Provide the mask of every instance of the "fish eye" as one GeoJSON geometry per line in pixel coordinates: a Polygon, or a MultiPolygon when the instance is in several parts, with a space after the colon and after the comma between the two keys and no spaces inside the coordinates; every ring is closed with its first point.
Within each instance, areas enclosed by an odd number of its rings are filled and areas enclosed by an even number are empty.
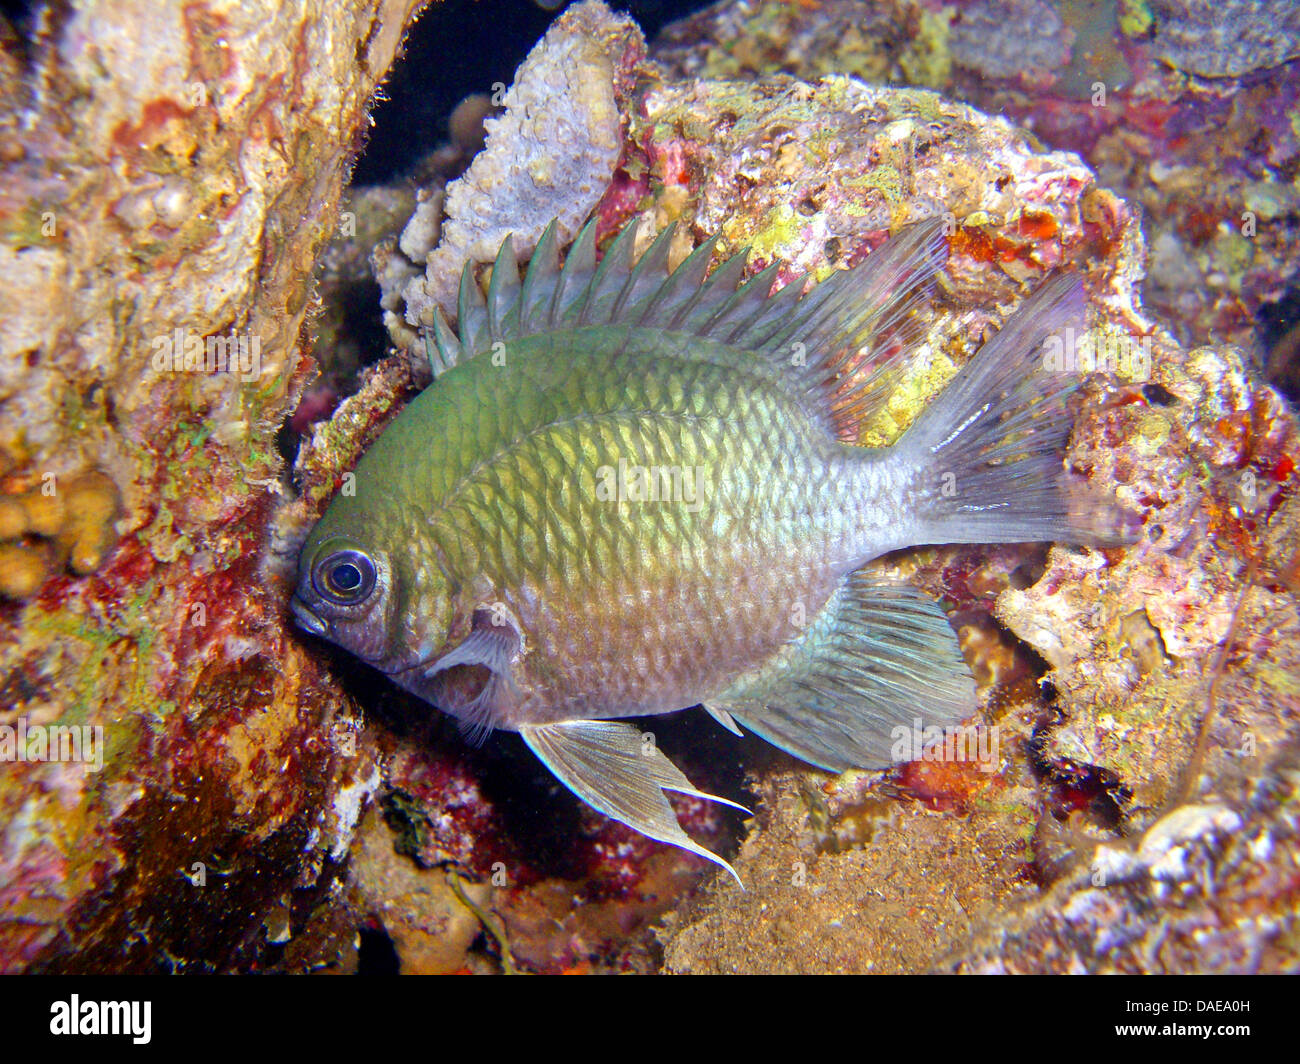
{"type": "Polygon", "coordinates": [[[356,550],[344,549],[329,554],[315,568],[312,581],[316,591],[327,600],[340,605],[352,605],[364,600],[373,590],[376,580],[376,570],[372,561],[364,554],[356,550]]]}

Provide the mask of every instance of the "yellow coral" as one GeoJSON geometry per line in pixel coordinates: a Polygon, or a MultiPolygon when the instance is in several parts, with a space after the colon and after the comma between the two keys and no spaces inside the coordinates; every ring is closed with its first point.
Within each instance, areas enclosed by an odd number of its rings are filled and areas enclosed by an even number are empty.
{"type": "Polygon", "coordinates": [[[115,521],[119,513],[120,499],[115,483],[101,472],[91,472],[72,478],[63,486],[55,476],[43,479],[40,485],[21,493],[0,496],[0,596],[20,600],[30,597],[56,568],[64,564],[78,575],[87,575],[101,566],[116,541],[115,521]]]}
{"type": "Polygon", "coordinates": [[[47,565],[39,550],[17,543],[2,543],[0,547],[0,596],[20,600],[30,597],[41,586],[48,574],[47,565]]]}

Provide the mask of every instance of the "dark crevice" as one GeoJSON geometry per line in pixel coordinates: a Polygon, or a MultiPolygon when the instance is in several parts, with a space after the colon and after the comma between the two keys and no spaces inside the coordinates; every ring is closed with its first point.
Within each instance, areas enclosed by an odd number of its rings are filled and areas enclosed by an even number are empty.
{"type": "Polygon", "coordinates": [[[1122,832],[1133,794],[1114,772],[1103,767],[1061,757],[1051,758],[1047,749],[1051,731],[1061,722],[1055,711],[1051,716],[1036,727],[1027,746],[1031,768],[1043,786],[1045,799],[1054,818],[1064,823],[1074,814],[1083,814],[1090,823],[1103,830],[1122,832]]]}
{"type": "Polygon", "coordinates": [[[357,975],[400,975],[400,960],[392,940],[382,928],[370,927],[363,927],[359,929],[358,962],[357,975]]]}
{"type": "Polygon", "coordinates": [[[1263,305],[1256,315],[1265,361],[1265,378],[1294,402],[1300,402],[1300,286],[1294,286],[1287,290],[1278,302],[1263,305]]]}

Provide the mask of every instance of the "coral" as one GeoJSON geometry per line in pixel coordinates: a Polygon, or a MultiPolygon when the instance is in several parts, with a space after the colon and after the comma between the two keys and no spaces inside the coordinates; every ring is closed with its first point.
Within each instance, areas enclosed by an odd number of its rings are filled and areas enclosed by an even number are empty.
{"type": "Polygon", "coordinates": [[[1043,578],[1029,588],[1004,592],[996,611],[1005,624],[1053,664],[1052,681],[1072,702],[1069,722],[1051,734],[1048,754],[1101,766],[1126,782],[1136,811],[1164,809],[1179,796],[1204,715],[1204,661],[1229,635],[1235,615],[1240,626],[1237,651],[1253,647],[1252,660],[1240,663],[1231,682],[1234,692],[1247,672],[1268,696],[1236,700],[1231,720],[1215,723],[1217,742],[1205,768],[1215,778],[1238,767],[1244,744],[1254,759],[1274,760],[1287,742],[1286,706],[1297,696],[1280,677],[1300,664],[1292,649],[1299,620],[1291,590],[1256,586],[1244,608],[1239,601],[1252,557],[1273,572],[1286,567],[1287,558],[1254,542],[1265,525],[1276,537],[1295,524],[1297,508],[1288,491],[1300,439],[1294,418],[1274,392],[1250,380],[1237,360],[1206,349],[1183,355],[1157,350],[1154,363],[1164,405],[1139,402],[1112,404],[1089,438],[1077,441],[1079,466],[1118,484],[1120,493],[1145,509],[1150,532],[1115,565],[1097,566],[1074,552],[1053,548],[1043,578]]]}
{"type": "Polygon", "coordinates": [[[848,74],[873,83],[899,82],[924,86],[941,84],[952,62],[947,43],[951,8],[934,11],[915,1],[865,4],[858,0],[821,0],[814,17],[785,2],[716,4],[664,28],[652,50],[669,76],[680,81],[695,78],[728,79],[780,72],[811,80],[830,74],[848,74]],[[901,54],[896,54],[896,42],[908,42],[901,54]]]}
{"type": "MultiPolygon", "coordinates": [[[[644,53],[644,41],[635,23],[625,16],[615,16],[600,0],[587,0],[566,10],[520,67],[514,83],[501,99],[505,113],[485,120],[486,144],[464,175],[447,186],[440,244],[428,251],[428,211],[417,211],[399,243],[404,254],[425,272],[404,283],[405,323],[429,326],[434,303],[452,312],[465,260],[491,261],[506,236],[512,234],[517,255],[528,255],[551,219],[558,219],[561,240],[570,241],[606,189],[619,160],[623,136],[620,102],[626,97],[637,62],[644,53]]],[[[400,346],[410,345],[409,331],[402,331],[394,306],[387,324],[400,346]]],[[[380,279],[390,293],[404,279],[385,270],[380,279]]]]}
{"type": "Polygon", "coordinates": [[[499,108],[489,96],[480,93],[470,95],[460,102],[452,112],[448,120],[449,132],[452,143],[467,157],[472,158],[485,146],[487,134],[486,120],[498,112],[499,108]]]}
{"type": "Polygon", "coordinates": [[[359,830],[354,863],[358,907],[363,914],[377,922],[393,943],[403,974],[444,974],[465,969],[470,945],[480,932],[480,922],[471,904],[480,907],[490,904],[492,888],[486,884],[462,888],[468,901],[462,901],[451,879],[455,873],[437,869],[422,869],[394,851],[392,839],[373,808],[359,830]]]}
{"type": "Polygon", "coordinates": [[[980,61],[981,40],[998,55],[1003,32],[985,14],[1022,8],[1018,3],[960,3],[934,11],[912,0],[874,0],[867,4],[828,1],[813,8],[768,0],[718,4],[666,28],[651,51],[672,77],[733,77],[780,72],[811,81],[834,69],[883,83],[921,85],[1027,125],[1049,145],[1078,152],[1106,186],[1143,210],[1145,234],[1153,252],[1144,303],[1186,345],[1220,342],[1239,344],[1277,384],[1291,379],[1285,337],[1271,338],[1256,323],[1280,315],[1297,290],[1298,263],[1291,236],[1298,216],[1292,185],[1300,147],[1300,86],[1291,64],[1279,65],[1294,41],[1295,5],[1260,3],[1220,6],[1176,3],[1164,5],[1168,29],[1192,51],[1218,57],[1253,51],[1262,68],[1241,79],[1194,80],[1159,60],[1155,5],[1139,0],[1121,3],[1061,0],[1048,18],[1005,20],[1016,46],[1032,49],[1042,39],[1061,51],[1057,66],[980,61]],[[1228,24],[1241,30],[1239,40],[1222,41],[1228,24]],[[1205,34],[1196,29],[1202,16],[1217,25],[1205,34]]]}
{"type": "Polygon", "coordinates": [[[22,49],[6,33],[0,71],[5,176],[0,196],[0,445],[6,457],[0,517],[15,536],[0,544],[0,578],[21,602],[0,603],[0,705],[5,728],[66,728],[93,738],[102,760],[25,760],[0,771],[0,969],[156,971],[252,967],[264,920],[282,928],[286,896],[311,887],[334,828],[337,793],[353,794],[348,757],[330,742],[330,722],[345,715],[346,700],[315,657],[285,631],[283,596],[260,557],[282,482],[274,436],[314,370],[299,340],[313,307],[311,271],[339,221],[340,197],[377,82],[391,63],[416,0],[91,2],[42,9],[22,49]]]}
{"type": "Polygon", "coordinates": [[[1032,83],[1051,82],[1057,69],[1069,63],[1073,36],[1055,10],[1042,0],[982,0],[959,10],[951,25],[949,41],[954,62],[986,76],[1008,78],[1021,77],[1032,83]]]}
{"type": "MultiPolygon", "coordinates": [[[[648,928],[699,880],[707,862],[683,851],[665,848],[578,803],[568,792],[556,787],[519,741],[501,735],[479,752],[468,751],[457,729],[407,696],[394,693],[383,711],[387,754],[379,803],[395,849],[422,870],[453,871],[491,893],[484,905],[498,913],[511,962],[524,970],[653,971],[646,949],[648,928]]],[[[674,807],[693,835],[717,846],[730,838],[728,819],[715,805],[696,799],[677,799],[674,807]]],[[[712,722],[674,722],[680,736],[674,747],[692,750],[682,762],[697,773],[726,747],[712,722]],[[700,744],[701,730],[712,740],[700,744]]],[[[464,963],[499,968],[506,960],[498,943],[487,955],[475,949],[464,963]]],[[[355,874],[370,875],[359,867],[366,855],[353,854],[355,874]]]]}
{"type": "Polygon", "coordinates": [[[902,972],[921,970],[939,961],[949,943],[967,934],[982,912],[1031,900],[1035,888],[1020,874],[1027,820],[1013,814],[1031,803],[1032,790],[1020,781],[1001,791],[1000,799],[963,815],[929,813],[920,803],[883,799],[840,806],[819,781],[805,780],[802,773],[770,772],[760,788],[761,816],[734,860],[748,889],[720,886],[677,910],[661,930],[665,970],[676,974],[902,972]]]}
{"type": "Polygon", "coordinates": [[[1300,54],[1300,9],[1290,0],[1146,0],[1155,28],[1153,50],[1160,59],[1181,70],[1208,77],[1234,77],[1275,66],[1300,54]]]}
{"type": "MultiPolygon", "coordinates": [[[[1022,131],[925,91],[873,89],[851,79],[829,77],[813,85],[776,80],[757,83],[709,81],[665,85],[648,91],[632,134],[645,148],[655,198],[684,192],[697,232],[723,231],[722,254],[750,245],[752,270],[778,258],[795,270],[821,273],[857,261],[902,222],[940,212],[952,213],[954,256],[949,272],[955,299],[1007,299],[1027,282],[1066,262],[1097,259],[1110,244],[1136,238],[1135,223],[1121,207],[1099,214],[1087,197],[1096,195],[1089,172],[1073,155],[1035,151],[1022,131]]],[[[1106,263],[1115,307],[1132,299],[1133,277],[1106,263]]]]}
{"type": "Polygon", "coordinates": [[[1045,897],[979,927],[961,952],[942,959],[935,967],[951,971],[987,973],[1033,972],[1038,973],[1295,972],[1300,923],[1293,855],[1300,843],[1296,833],[1295,747],[1271,774],[1278,782],[1236,795],[1233,807],[1214,800],[1182,806],[1160,819],[1131,844],[1101,844],[1045,897]]]}
{"type": "Polygon", "coordinates": [[[88,575],[100,567],[117,538],[114,526],[120,502],[115,484],[103,473],[94,472],[77,476],[60,488],[57,477],[43,478],[42,483],[23,492],[0,496],[0,596],[22,600],[36,592],[55,566],[64,566],[79,575],[88,575]]]}

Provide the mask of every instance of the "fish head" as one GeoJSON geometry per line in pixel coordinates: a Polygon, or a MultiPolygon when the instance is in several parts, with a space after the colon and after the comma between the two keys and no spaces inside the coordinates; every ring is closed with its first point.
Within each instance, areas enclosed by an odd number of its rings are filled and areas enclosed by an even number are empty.
{"type": "Polygon", "coordinates": [[[427,662],[430,648],[440,646],[446,639],[446,582],[436,565],[423,565],[418,545],[394,522],[384,521],[382,513],[363,513],[346,498],[338,498],[313,529],[299,554],[298,581],[289,607],[299,627],[345,649],[386,674],[397,675],[427,662]]]}
{"type": "Polygon", "coordinates": [[[299,556],[298,584],[289,606],[298,626],[345,649],[386,674],[395,683],[459,719],[469,735],[479,742],[498,722],[516,690],[509,669],[520,642],[518,625],[503,603],[491,608],[467,608],[488,594],[481,581],[459,582],[447,568],[447,556],[408,495],[397,492],[369,491],[369,505],[363,510],[352,497],[339,496],[312,531],[299,556]]]}

